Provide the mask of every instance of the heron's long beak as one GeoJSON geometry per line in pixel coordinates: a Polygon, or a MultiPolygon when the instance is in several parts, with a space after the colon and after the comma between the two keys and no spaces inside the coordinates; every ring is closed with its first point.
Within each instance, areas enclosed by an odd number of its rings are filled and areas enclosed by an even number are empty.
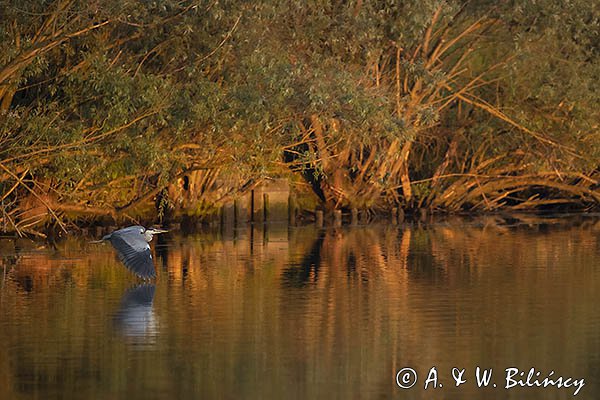
{"type": "Polygon", "coordinates": [[[169,231],[167,230],[152,228],[151,228],[146,231],[152,234],[157,234],[166,233],[169,231]]]}

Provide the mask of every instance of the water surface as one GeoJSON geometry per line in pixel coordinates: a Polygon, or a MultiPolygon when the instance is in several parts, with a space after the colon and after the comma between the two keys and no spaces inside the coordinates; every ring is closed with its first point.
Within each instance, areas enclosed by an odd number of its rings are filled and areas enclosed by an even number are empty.
{"type": "Polygon", "coordinates": [[[543,379],[553,369],[556,376],[585,378],[585,385],[576,398],[593,399],[600,398],[600,313],[598,303],[600,284],[600,225],[593,219],[576,220],[565,218],[527,223],[490,218],[473,221],[443,222],[428,225],[378,226],[331,229],[268,227],[239,229],[233,234],[169,234],[154,247],[158,278],[154,284],[140,284],[117,260],[111,247],[89,245],[86,238],[70,239],[54,248],[24,241],[2,241],[2,284],[0,292],[0,398],[5,399],[151,399],[155,398],[276,399],[382,399],[572,399],[575,388],[505,388],[505,368],[536,369],[543,379]],[[418,372],[418,383],[405,391],[396,384],[396,372],[408,366],[418,372]],[[475,367],[492,368],[495,387],[477,388],[474,375],[475,367]],[[423,390],[427,374],[435,365],[442,388],[423,390]],[[453,366],[465,370],[466,383],[456,388],[451,373],[453,366]]]}

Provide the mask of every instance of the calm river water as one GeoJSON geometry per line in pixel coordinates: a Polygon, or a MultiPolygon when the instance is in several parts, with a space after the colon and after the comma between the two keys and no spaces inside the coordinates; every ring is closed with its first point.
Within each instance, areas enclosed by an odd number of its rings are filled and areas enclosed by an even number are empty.
{"type": "Polygon", "coordinates": [[[110,245],[91,245],[88,238],[69,239],[53,248],[25,241],[1,241],[2,258],[0,300],[0,399],[8,399],[444,399],[571,399],[582,379],[584,384],[575,398],[600,399],[600,222],[594,219],[552,218],[542,221],[503,220],[491,217],[477,220],[401,226],[375,226],[321,230],[312,227],[292,228],[273,226],[263,229],[241,229],[232,234],[165,235],[154,248],[158,277],[154,285],[141,285],[119,264],[110,245]],[[549,377],[556,381],[546,388],[506,387],[520,379],[525,384],[532,367],[531,383],[549,377]],[[493,371],[487,387],[477,388],[476,367],[493,371]],[[407,386],[411,367],[417,375],[417,383],[410,389],[401,389],[397,383],[407,386]],[[557,387],[559,376],[568,387],[557,387]],[[465,382],[457,387],[455,378],[465,382]]]}

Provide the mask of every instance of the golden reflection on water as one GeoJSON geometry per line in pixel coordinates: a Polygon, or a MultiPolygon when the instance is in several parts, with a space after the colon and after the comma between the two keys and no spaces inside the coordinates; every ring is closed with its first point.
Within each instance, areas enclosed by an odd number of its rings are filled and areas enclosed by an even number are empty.
{"type": "Polygon", "coordinates": [[[2,242],[3,277],[0,295],[0,398],[7,398],[236,398],[435,398],[572,398],[572,389],[476,389],[472,383],[454,389],[449,371],[455,366],[471,371],[477,366],[500,371],[512,366],[586,378],[586,386],[578,397],[595,398],[600,392],[600,315],[597,305],[600,286],[598,226],[592,220],[579,224],[499,225],[494,219],[423,226],[378,226],[319,231],[310,227],[294,228],[242,229],[233,236],[210,235],[172,236],[159,241],[155,249],[158,278],[155,285],[140,286],[116,259],[110,246],[92,246],[83,239],[71,239],[54,249],[25,243],[2,242]],[[419,371],[420,383],[406,392],[395,386],[395,372],[408,365],[419,371]],[[435,365],[445,386],[434,393],[421,389],[426,372],[435,365]]]}

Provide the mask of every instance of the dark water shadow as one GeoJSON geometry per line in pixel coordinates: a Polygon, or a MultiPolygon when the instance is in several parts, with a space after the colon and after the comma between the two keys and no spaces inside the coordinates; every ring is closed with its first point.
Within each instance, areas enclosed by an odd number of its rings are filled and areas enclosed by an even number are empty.
{"type": "MultiPolygon", "coordinates": [[[[167,271],[169,266],[168,263],[171,243],[169,238],[164,235],[157,235],[155,241],[156,239],[155,251],[157,259],[161,261],[162,269],[163,271],[167,271]]],[[[159,268],[158,267],[155,262],[155,268],[159,268]]]]}
{"type": "Polygon", "coordinates": [[[288,266],[282,273],[282,282],[284,287],[293,287],[300,288],[312,283],[316,283],[319,277],[319,272],[321,261],[323,246],[325,238],[325,234],[322,231],[314,241],[310,249],[303,257],[299,264],[293,264],[288,266]]]}
{"type": "Polygon", "coordinates": [[[113,318],[115,330],[133,344],[153,344],[158,333],[158,320],[153,309],[153,303],[155,292],[155,285],[151,284],[142,284],[126,290],[122,297],[120,306],[113,318]]]}

